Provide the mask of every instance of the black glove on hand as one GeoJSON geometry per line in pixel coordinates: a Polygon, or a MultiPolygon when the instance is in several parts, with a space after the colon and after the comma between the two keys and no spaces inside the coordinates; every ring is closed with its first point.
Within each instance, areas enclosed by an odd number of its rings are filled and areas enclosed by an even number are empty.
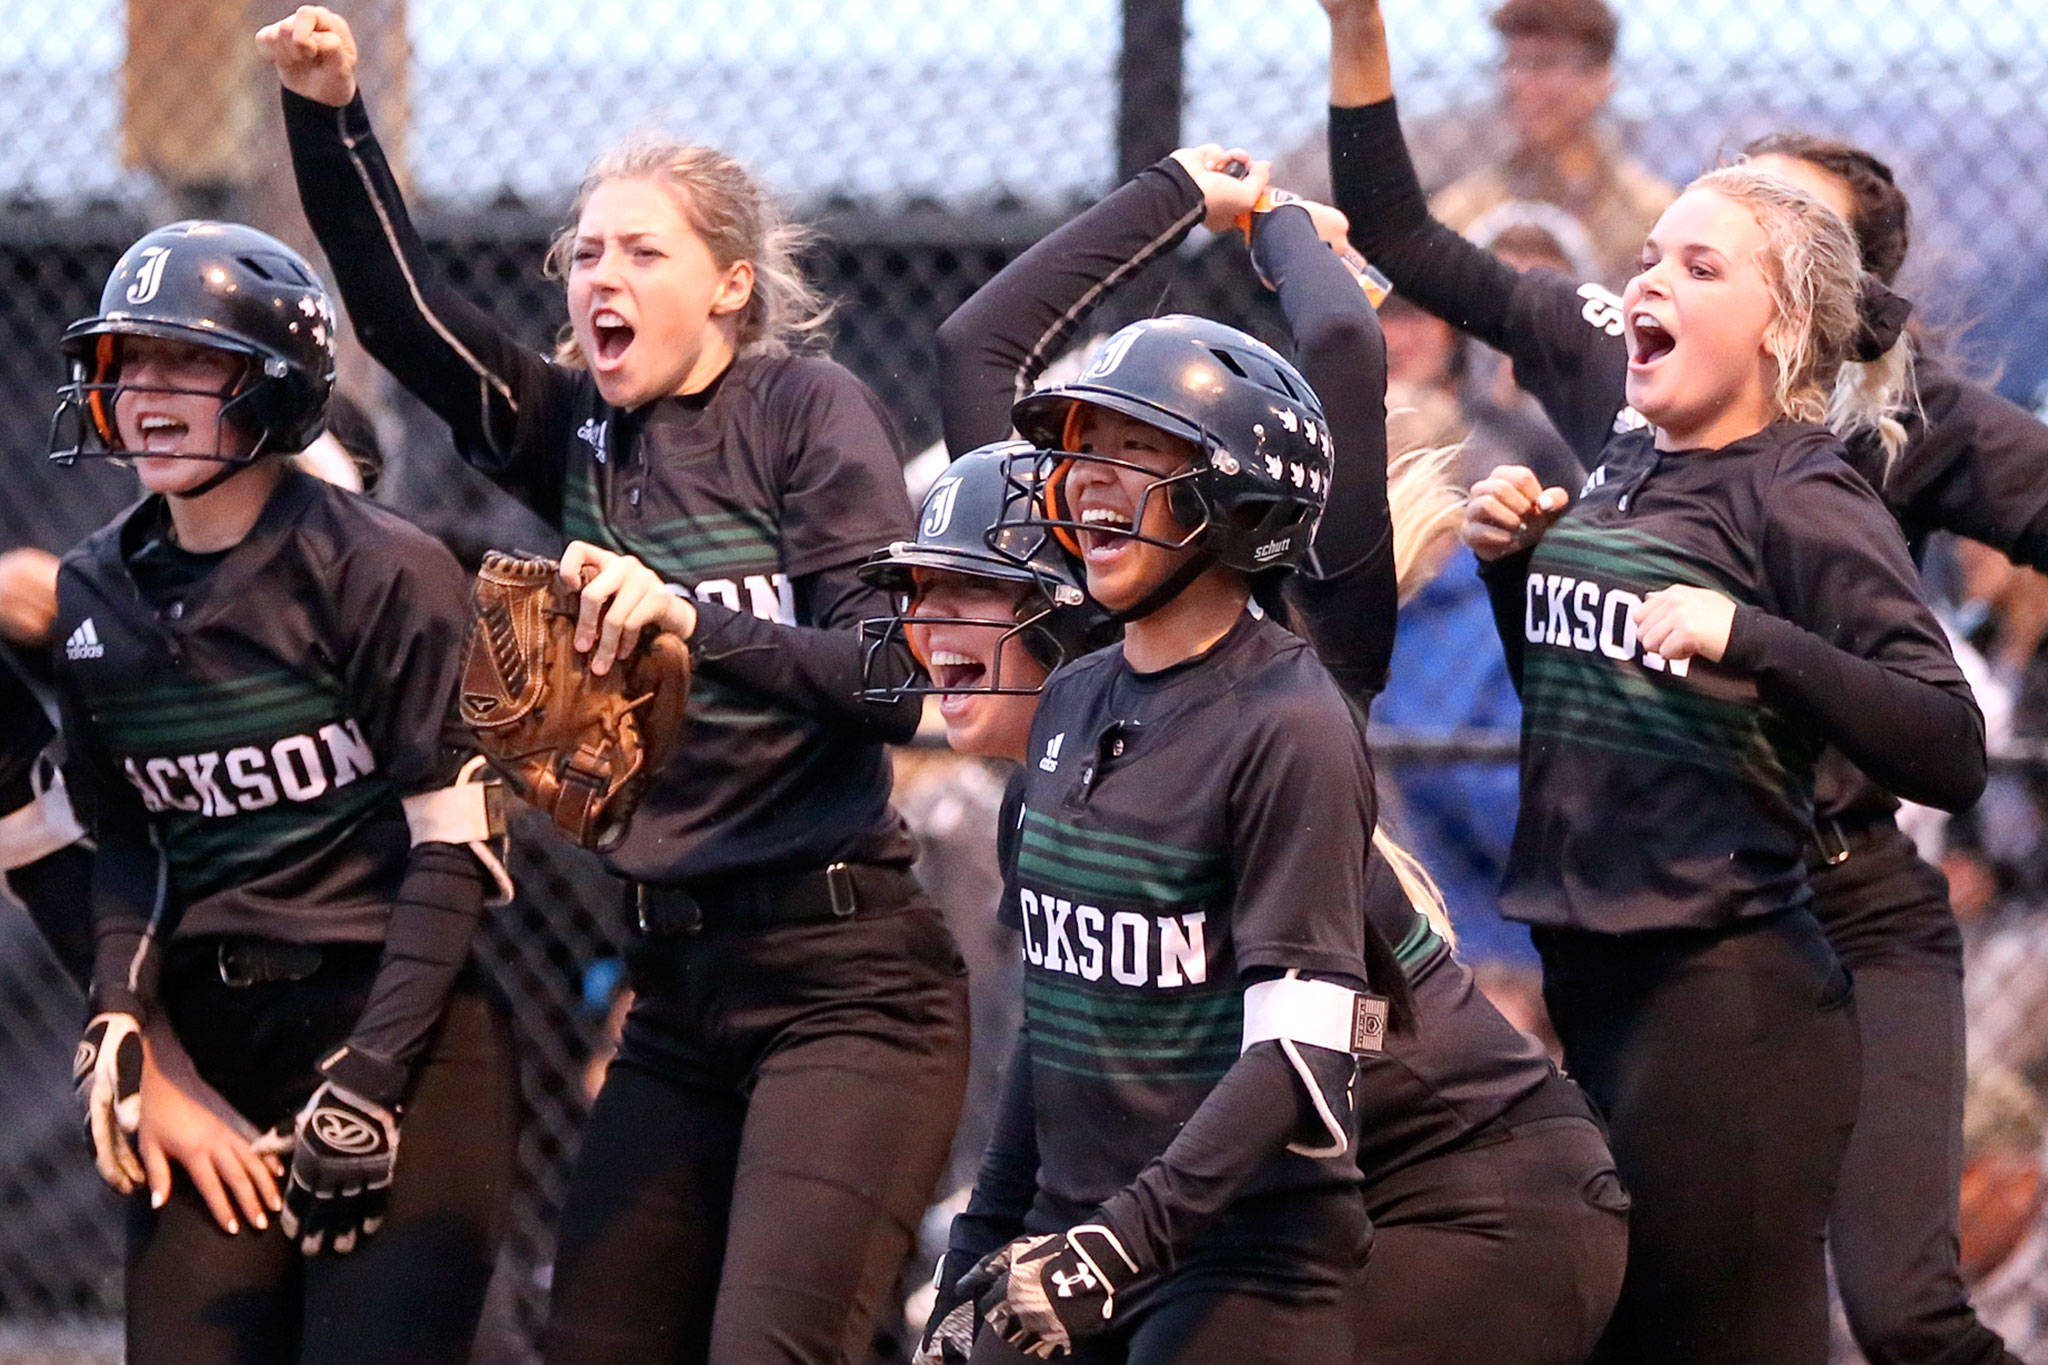
{"type": "Polygon", "coordinates": [[[108,1012],[94,1016],[84,1032],[74,1057],[74,1084],[99,1173],[109,1185],[124,1195],[143,1185],[146,1176],[137,1155],[133,1136],[139,1126],[143,1046],[138,1019],[128,1013],[108,1012]]]}
{"type": "Polygon", "coordinates": [[[286,1236],[296,1238],[304,1255],[317,1255],[324,1249],[346,1254],[381,1225],[397,1155],[399,1137],[397,1113],[330,1080],[321,1085],[295,1120],[289,1177],[280,1218],[286,1236]]]}
{"type": "Polygon", "coordinates": [[[978,1295],[981,1314],[990,1329],[1026,1355],[1043,1359],[1070,1352],[1076,1341],[1105,1331],[1115,1310],[1116,1295],[1137,1280],[1142,1269],[1111,1230],[1100,1223],[1080,1224],[1063,1234],[1024,1237],[1010,1243],[982,1261],[960,1281],[958,1292],[978,1295]]]}
{"type": "Polygon", "coordinates": [[[967,1365],[982,1318],[975,1297],[962,1293],[960,1283],[949,1288],[941,1288],[910,1365],[967,1365]]]}

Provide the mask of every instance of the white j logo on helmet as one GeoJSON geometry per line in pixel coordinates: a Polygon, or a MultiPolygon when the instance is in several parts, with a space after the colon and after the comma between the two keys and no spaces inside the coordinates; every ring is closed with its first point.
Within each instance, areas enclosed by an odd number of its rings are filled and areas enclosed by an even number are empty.
{"type": "Polygon", "coordinates": [[[935,486],[927,497],[922,525],[922,534],[928,537],[937,537],[944,534],[950,524],[958,494],[960,479],[956,476],[935,486]]]}
{"type": "Polygon", "coordinates": [[[170,251],[169,247],[154,246],[143,249],[141,263],[137,270],[135,279],[124,294],[127,303],[138,305],[150,302],[158,293],[170,251]]]}

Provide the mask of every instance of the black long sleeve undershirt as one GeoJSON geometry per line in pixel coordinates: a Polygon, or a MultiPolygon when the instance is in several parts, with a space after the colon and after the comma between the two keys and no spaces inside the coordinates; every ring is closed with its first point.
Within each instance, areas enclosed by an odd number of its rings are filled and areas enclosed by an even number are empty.
{"type": "Polygon", "coordinates": [[[1028,1026],[1017,1036],[989,1137],[966,1209],[954,1218],[936,1281],[946,1291],[982,1258],[1024,1233],[1024,1221],[1037,1195],[1038,1156],[1028,1026]]]}
{"type": "Polygon", "coordinates": [[[1289,576],[1287,597],[1322,661],[1346,694],[1363,708],[1384,688],[1394,645],[1398,606],[1391,518],[1387,497],[1386,352],[1376,313],[1348,271],[1317,236],[1306,210],[1285,206],[1256,218],[1252,250],[1263,276],[1273,282],[1295,343],[1297,362],[1323,406],[1334,445],[1332,482],[1314,546],[1314,572],[1289,576]]]}
{"type": "Polygon", "coordinates": [[[285,125],[302,207],[324,252],[357,336],[372,357],[449,425],[461,455],[552,522],[560,520],[561,460],[534,457],[561,447],[541,434],[564,418],[574,381],[460,294],[430,260],[372,128],[361,95],[339,109],[285,91],[281,92],[285,125]]]}
{"type": "MultiPolygon", "coordinates": [[[[698,626],[690,642],[694,661],[707,672],[782,701],[805,714],[851,726],[884,743],[904,744],[914,736],[921,714],[921,698],[910,694],[890,703],[862,701],[864,640],[858,627],[862,619],[889,616],[895,608],[888,594],[860,580],[856,566],[848,565],[796,577],[791,583],[799,618],[813,624],[795,627],[761,619],[714,602],[697,602],[698,626]]],[[[906,646],[888,643],[880,677],[910,677],[916,666],[906,646]]]]}
{"type": "MultiPolygon", "coordinates": [[[[1623,406],[1627,359],[1619,307],[1610,292],[1543,270],[1519,272],[1433,218],[1403,139],[1395,100],[1368,106],[1331,108],[1329,127],[1333,198],[1351,222],[1351,241],[1411,302],[1510,357],[1518,383],[1534,395],[1581,462],[1593,468],[1623,406]]],[[[1550,483],[1569,476],[1569,472],[1541,471],[1550,483]]]]}
{"type": "MultiPolygon", "coordinates": [[[[1244,1052],[1217,1083],[1162,1154],[1149,1162],[1129,1184],[1105,1200],[1094,1218],[1111,1228],[1141,1266],[1154,1271],[1171,1270],[1176,1258],[1227,1207],[1261,1167],[1294,1141],[1325,1142],[1328,1134],[1307,1088],[1276,1041],[1265,1041],[1244,1052]]],[[[1351,1055],[1305,1044],[1295,1046],[1326,1097],[1347,1097],[1337,1114],[1347,1125],[1351,1122],[1348,1095],[1356,1065],[1351,1055]]]]}
{"type": "Polygon", "coordinates": [[[1047,235],[992,278],[943,322],[936,333],[943,429],[949,451],[955,456],[1010,435],[1010,408],[1113,288],[1179,245],[1203,216],[1202,194],[1179,163],[1166,159],[1144,170],[1072,220],[1047,235]]]}
{"type": "Polygon", "coordinates": [[[483,912],[483,875],[471,850],[458,844],[431,842],[413,846],[393,904],[383,950],[366,1006],[349,1036],[348,1049],[359,1061],[347,1070],[331,1069],[333,1077],[380,1104],[394,1104],[401,1098],[408,1077],[444,1011],[450,989],[469,960],[471,944],[483,912]]]}

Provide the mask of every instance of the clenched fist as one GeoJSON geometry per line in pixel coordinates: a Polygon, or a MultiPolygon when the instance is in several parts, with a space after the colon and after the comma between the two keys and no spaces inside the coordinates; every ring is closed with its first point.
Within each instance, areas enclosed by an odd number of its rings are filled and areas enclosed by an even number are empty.
{"type": "Polygon", "coordinates": [[[1561,487],[1544,488],[1534,472],[1525,466],[1500,466],[1472,485],[1460,534],[1465,544],[1482,560],[1491,561],[1532,547],[1569,504],[1570,495],[1561,487]]]}
{"type": "Polygon", "coordinates": [[[303,5],[291,16],[260,29],[254,38],[260,54],[277,68],[284,87],[303,97],[335,107],[345,106],[355,97],[358,47],[348,24],[341,16],[322,6],[303,5]]]}

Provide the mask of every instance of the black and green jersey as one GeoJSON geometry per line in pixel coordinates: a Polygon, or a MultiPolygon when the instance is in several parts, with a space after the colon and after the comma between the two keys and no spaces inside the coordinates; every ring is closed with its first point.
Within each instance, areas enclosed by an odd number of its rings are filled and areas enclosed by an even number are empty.
{"type": "Polygon", "coordinates": [[[1523,701],[1522,801],[1502,903],[1513,918],[1613,932],[1715,924],[1805,903],[1802,851],[1811,827],[1815,760],[1829,739],[1904,792],[1975,748],[1981,783],[1981,726],[1942,632],[1924,603],[1898,527],[1824,429],[1785,422],[1718,450],[1660,454],[1645,431],[1616,438],[1580,496],[1531,552],[1487,569],[1503,639],[1519,678],[1523,701]],[[1642,647],[1629,613],[1651,593],[1675,584],[1712,589],[1739,604],[1725,659],[1667,660],[1642,647]]]}
{"type": "MultiPolygon", "coordinates": [[[[1364,752],[1340,693],[1304,643],[1270,622],[1246,616],[1216,647],[1198,658],[1152,675],[1135,674],[1114,646],[1059,672],[1048,684],[1034,722],[1004,913],[1021,929],[1026,1021],[1035,1089],[1041,1213],[1054,1222],[1080,1217],[1137,1176],[1168,1144],[1240,1055],[1244,973],[1295,969],[1364,981],[1362,879],[1373,814],[1364,752]]],[[[1319,1161],[1287,1153],[1268,1160],[1245,1193],[1356,1182],[1349,1156],[1319,1161]]]]}
{"type": "MultiPolygon", "coordinates": [[[[461,751],[451,712],[468,613],[466,576],[441,544],[375,504],[296,471],[287,471],[250,534],[170,600],[138,584],[137,558],[160,552],[161,498],[148,498],[66,555],[60,572],[55,657],[72,784],[101,841],[101,856],[159,845],[168,866],[168,915],[180,934],[241,934],[304,942],[381,940],[411,846],[401,798],[448,784],[461,751]]],[[[96,889],[98,932],[140,932],[149,904],[103,905],[96,889]]]]}
{"type": "Polygon", "coordinates": [[[622,411],[604,402],[588,372],[548,362],[454,290],[426,256],[360,99],[339,110],[284,92],[285,121],[305,209],[365,348],[450,425],[461,455],[570,537],[636,556],[699,605],[689,729],[671,763],[653,776],[623,842],[607,859],[633,880],[673,884],[820,867],[837,859],[908,863],[912,845],[890,806],[886,745],[914,734],[919,699],[884,705],[860,702],[862,651],[857,622],[890,611],[886,595],[861,583],[854,569],[871,552],[908,534],[912,523],[894,430],[874,394],[850,372],[824,357],[742,355],[707,390],[622,411]]]}

